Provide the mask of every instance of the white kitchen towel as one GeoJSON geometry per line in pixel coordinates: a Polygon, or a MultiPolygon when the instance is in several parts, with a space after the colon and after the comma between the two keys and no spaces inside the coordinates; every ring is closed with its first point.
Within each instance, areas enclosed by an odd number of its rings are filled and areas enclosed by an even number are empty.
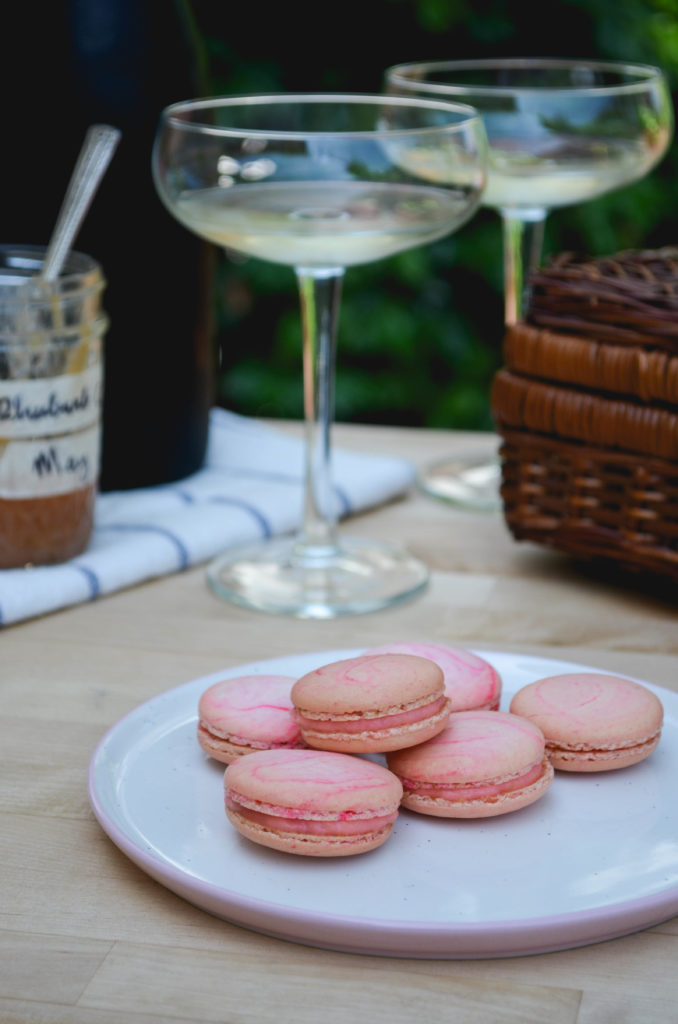
{"type": "MultiPolygon", "coordinates": [[[[0,571],[0,625],[5,625],[103,596],[147,579],[173,573],[208,560],[229,546],[294,531],[301,523],[304,465],[304,442],[270,426],[215,408],[211,413],[208,449],[204,469],[176,483],[137,490],[104,493],[97,498],[94,533],[86,551],[68,562],[53,566],[0,571]]],[[[413,466],[403,459],[335,448],[333,452],[333,481],[341,517],[378,505],[407,491],[416,478],[413,466]]]]}

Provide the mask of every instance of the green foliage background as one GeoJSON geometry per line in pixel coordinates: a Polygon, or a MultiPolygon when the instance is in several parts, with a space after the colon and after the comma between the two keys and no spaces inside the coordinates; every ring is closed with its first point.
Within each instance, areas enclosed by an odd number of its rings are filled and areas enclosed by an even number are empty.
{"type": "MultiPolygon", "coordinates": [[[[192,0],[195,22],[205,48],[207,80],[212,94],[276,91],[382,91],[384,69],[395,63],[417,60],[521,56],[601,58],[657,64],[666,70],[674,96],[678,85],[678,0],[493,0],[354,0],[225,5],[209,0],[192,0]]],[[[335,418],[349,421],[479,429],[490,429],[489,390],[492,374],[501,361],[502,323],[502,244],[499,217],[491,211],[481,211],[453,237],[346,273],[340,319],[335,418]]],[[[290,270],[254,260],[239,262],[220,257],[218,282],[219,402],[249,416],[300,417],[302,412],[300,323],[295,279],[290,270]]],[[[566,249],[597,256],[628,248],[651,248],[678,243],[678,148],[674,143],[660,166],[640,182],[589,203],[553,212],[546,223],[545,255],[566,249]]]]}

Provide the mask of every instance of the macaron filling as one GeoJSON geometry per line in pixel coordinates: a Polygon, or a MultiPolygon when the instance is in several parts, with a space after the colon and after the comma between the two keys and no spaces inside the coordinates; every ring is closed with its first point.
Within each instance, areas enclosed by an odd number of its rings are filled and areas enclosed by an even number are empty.
{"type": "Polygon", "coordinates": [[[227,809],[249,822],[274,832],[287,832],[299,834],[330,836],[358,836],[368,834],[390,827],[397,818],[398,808],[393,810],[381,809],[366,817],[367,812],[341,812],[337,817],[305,817],[303,812],[293,808],[267,808],[267,810],[257,810],[240,802],[239,797],[227,789],[225,793],[225,804],[227,809]]]}
{"type": "Polygon", "coordinates": [[[555,755],[562,754],[562,755],[573,754],[603,758],[607,756],[613,757],[622,754],[631,754],[635,751],[639,752],[643,751],[649,746],[658,744],[661,734],[661,728],[645,738],[630,740],[626,742],[620,742],[614,745],[598,746],[587,744],[566,744],[547,740],[546,745],[547,753],[555,755]]]}
{"type": "Polygon", "coordinates": [[[296,716],[300,728],[317,732],[335,732],[338,728],[343,733],[361,733],[367,730],[378,731],[410,725],[427,719],[443,711],[448,703],[444,694],[431,701],[419,706],[384,716],[368,712],[351,716],[347,715],[340,715],[332,717],[310,717],[301,711],[297,711],[296,716]]]}
{"type": "Polygon", "coordinates": [[[470,782],[455,783],[443,782],[422,782],[405,778],[401,779],[405,794],[411,793],[424,797],[452,802],[480,799],[490,799],[504,794],[521,790],[539,780],[548,768],[547,758],[545,758],[526,771],[508,778],[492,780],[481,780],[476,783],[470,782]]]}
{"type": "Polygon", "coordinates": [[[199,736],[203,737],[208,742],[216,743],[220,742],[256,749],[294,749],[305,745],[302,739],[298,728],[293,721],[286,737],[275,740],[268,740],[260,741],[251,736],[248,737],[217,730],[200,719],[198,727],[199,736]]]}

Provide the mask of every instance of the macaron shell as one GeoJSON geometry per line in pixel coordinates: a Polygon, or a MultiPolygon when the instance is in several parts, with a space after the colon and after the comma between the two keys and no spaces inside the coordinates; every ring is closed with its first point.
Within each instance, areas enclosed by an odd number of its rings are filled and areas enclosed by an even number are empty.
{"type": "Polygon", "coordinates": [[[389,767],[399,775],[415,781],[457,784],[465,784],[505,778],[520,772],[540,761],[544,753],[545,744],[543,734],[532,722],[507,712],[481,711],[457,712],[450,717],[447,727],[437,736],[423,745],[392,754],[388,759],[389,767]]]}
{"type": "Polygon", "coordinates": [[[301,677],[292,687],[292,699],[295,706],[304,713],[317,713],[332,716],[361,714],[386,715],[402,710],[403,706],[427,700],[444,692],[444,679],[442,670],[430,660],[406,654],[385,654],[381,655],[364,655],[327,664],[301,677]]]}
{"type": "Polygon", "coordinates": [[[388,766],[404,782],[403,806],[427,814],[446,817],[487,817],[516,810],[533,802],[545,793],[553,781],[553,768],[545,755],[545,741],[542,733],[534,724],[511,713],[481,710],[455,713],[444,730],[428,742],[408,750],[397,751],[387,757],[388,766]],[[430,786],[471,791],[470,795],[453,799],[443,793],[430,792],[430,786]],[[523,786],[520,781],[524,776],[528,780],[523,786]],[[472,794],[475,787],[480,795],[472,794]],[[516,788],[506,790],[515,783],[516,788]]]}
{"type": "Polygon", "coordinates": [[[580,751],[554,748],[552,744],[547,744],[547,750],[548,756],[555,769],[573,772],[597,772],[629,767],[647,758],[657,747],[661,736],[657,734],[652,740],[629,748],[622,748],[618,750],[596,750],[580,751]]]}
{"type": "Polygon", "coordinates": [[[570,673],[537,680],[518,691],[511,701],[511,711],[535,723],[545,735],[549,757],[558,769],[574,771],[599,771],[628,766],[646,758],[658,745],[663,719],[662,703],[649,689],[631,680],[603,673],[570,673]]]}
{"type": "Polygon", "coordinates": [[[297,810],[300,816],[322,819],[350,813],[367,815],[381,813],[383,809],[398,805],[402,794],[402,788],[398,779],[386,768],[366,759],[316,750],[301,750],[261,751],[235,762],[225,770],[224,784],[240,797],[257,804],[297,810]]]}
{"type": "Polygon", "coordinates": [[[450,699],[452,712],[475,709],[498,710],[500,702],[502,689],[502,678],[489,662],[469,651],[455,646],[421,641],[397,641],[369,649],[366,654],[385,653],[404,653],[426,658],[436,663],[443,671],[446,694],[450,699]]]}
{"type": "Polygon", "coordinates": [[[256,825],[227,808],[226,812],[229,819],[241,835],[254,842],[272,849],[303,856],[326,857],[348,856],[368,852],[382,845],[392,833],[392,825],[368,834],[350,837],[335,837],[306,835],[278,832],[256,825]]]}
{"type": "Polygon", "coordinates": [[[223,739],[214,736],[205,728],[199,722],[197,730],[197,735],[198,741],[202,749],[212,758],[224,764],[228,764],[237,758],[253,751],[252,747],[242,745],[238,745],[223,739]]]}

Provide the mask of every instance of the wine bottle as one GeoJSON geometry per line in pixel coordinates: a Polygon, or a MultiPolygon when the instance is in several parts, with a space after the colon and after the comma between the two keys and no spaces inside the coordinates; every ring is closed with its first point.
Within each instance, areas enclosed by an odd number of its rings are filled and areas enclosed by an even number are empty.
{"type": "Polygon", "coordinates": [[[171,102],[206,94],[199,40],[192,23],[190,7],[182,0],[67,0],[63,3],[42,5],[38,16],[29,4],[10,4],[3,21],[5,95],[8,99],[3,117],[4,158],[0,170],[0,193],[4,199],[2,243],[47,243],[87,127],[94,123],[111,123],[122,131],[121,141],[73,247],[100,262],[107,285],[102,304],[111,321],[105,340],[103,443],[100,488],[109,491],[174,481],[198,469],[204,460],[214,383],[213,335],[213,266],[216,250],[179,226],[158,200],[151,176],[151,151],[161,109],[171,102]]]}

